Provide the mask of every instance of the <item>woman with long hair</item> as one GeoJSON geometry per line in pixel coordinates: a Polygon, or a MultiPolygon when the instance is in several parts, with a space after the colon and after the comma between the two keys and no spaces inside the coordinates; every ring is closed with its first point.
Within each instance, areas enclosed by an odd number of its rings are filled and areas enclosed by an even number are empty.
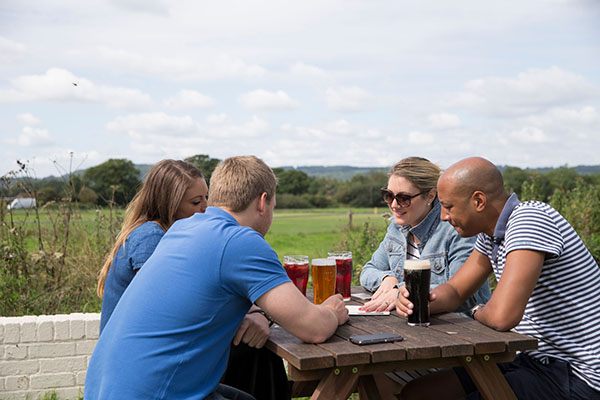
{"type": "Polygon", "coordinates": [[[191,163],[179,160],[166,159],[154,164],[149,171],[141,188],[127,207],[122,228],[101,270],[97,286],[97,294],[103,298],[101,315],[100,332],[102,332],[121,296],[138,271],[153,252],[165,232],[176,220],[189,217],[197,212],[203,213],[207,206],[208,187],[201,171],[191,163]]]}

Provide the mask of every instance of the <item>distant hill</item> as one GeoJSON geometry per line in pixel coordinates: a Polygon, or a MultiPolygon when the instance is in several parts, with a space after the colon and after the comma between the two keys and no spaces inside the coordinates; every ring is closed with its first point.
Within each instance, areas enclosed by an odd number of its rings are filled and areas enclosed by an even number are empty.
{"type": "MultiPolygon", "coordinates": [[[[589,175],[596,174],[600,173],[600,165],[580,165],[572,167],[566,165],[559,167],[551,167],[529,168],[522,168],[523,170],[528,171],[536,171],[540,173],[544,173],[561,168],[571,168],[575,169],[578,174],[583,175],[589,175]]],[[[497,166],[502,171],[511,166],[497,166]]]]}
{"type": "Polygon", "coordinates": [[[386,173],[389,168],[365,167],[339,166],[303,166],[297,167],[285,166],[280,168],[287,170],[290,169],[295,169],[303,172],[310,176],[321,178],[322,177],[340,180],[350,180],[354,175],[361,174],[366,175],[372,172],[381,172],[386,173]]]}
{"type": "MultiPolygon", "coordinates": [[[[366,175],[373,171],[387,173],[389,168],[375,167],[330,166],[302,166],[298,167],[286,166],[277,168],[288,169],[296,169],[301,171],[310,176],[317,177],[322,177],[340,180],[350,180],[355,174],[362,174],[366,175]]],[[[562,166],[568,168],[573,168],[581,175],[600,174],[600,165],[579,165],[574,167],[562,166]]],[[[153,164],[133,164],[140,172],[140,179],[144,178],[146,174],[153,164]]],[[[536,171],[542,173],[563,167],[541,167],[539,168],[523,168],[523,170],[530,171],[536,171]]],[[[86,170],[78,170],[73,173],[81,176],[86,170]]],[[[507,165],[497,166],[502,171],[510,166],[507,165]]],[[[41,179],[43,180],[56,179],[55,175],[41,179]]]]}

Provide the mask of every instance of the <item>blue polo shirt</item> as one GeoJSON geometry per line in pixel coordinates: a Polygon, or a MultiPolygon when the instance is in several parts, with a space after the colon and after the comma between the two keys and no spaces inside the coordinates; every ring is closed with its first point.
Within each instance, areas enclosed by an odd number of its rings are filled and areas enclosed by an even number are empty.
{"type": "Polygon", "coordinates": [[[91,358],[86,379],[85,400],[120,398],[185,399],[202,399],[214,391],[225,369],[231,342],[242,320],[252,303],[268,291],[289,280],[276,254],[260,234],[250,228],[240,226],[232,216],[219,208],[209,207],[204,214],[196,213],[192,217],[177,221],[166,233],[154,252],[126,290],[105,327],[91,358]]]}

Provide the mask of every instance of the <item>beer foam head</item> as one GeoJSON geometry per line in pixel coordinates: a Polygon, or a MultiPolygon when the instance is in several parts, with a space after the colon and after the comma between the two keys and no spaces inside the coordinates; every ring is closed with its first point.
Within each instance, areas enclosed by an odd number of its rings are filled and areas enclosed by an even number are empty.
{"type": "Polygon", "coordinates": [[[424,260],[416,259],[413,259],[409,260],[405,260],[404,269],[407,270],[407,269],[412,270],[426,270],[431,268],[429,260],[425,259],[424,260]]]}
{"type": "Polygon", "coordinates": [[[312,259],[312,265],[315,266],[325,266],[336,265],[336,263],[335,259],[331,258],[315,258],[317,259],[312,259]]]}

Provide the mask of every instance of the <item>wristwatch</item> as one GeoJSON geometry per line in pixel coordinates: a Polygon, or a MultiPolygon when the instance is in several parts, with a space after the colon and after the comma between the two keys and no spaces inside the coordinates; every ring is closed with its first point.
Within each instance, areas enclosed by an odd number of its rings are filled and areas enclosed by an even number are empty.
{"type": "Polygon", "coordinates": [[[474,316],[477,311],[481,308],[484,307],[484,304],[477,304],[468,311],[469,316],[474,319],[474,316]]]}

